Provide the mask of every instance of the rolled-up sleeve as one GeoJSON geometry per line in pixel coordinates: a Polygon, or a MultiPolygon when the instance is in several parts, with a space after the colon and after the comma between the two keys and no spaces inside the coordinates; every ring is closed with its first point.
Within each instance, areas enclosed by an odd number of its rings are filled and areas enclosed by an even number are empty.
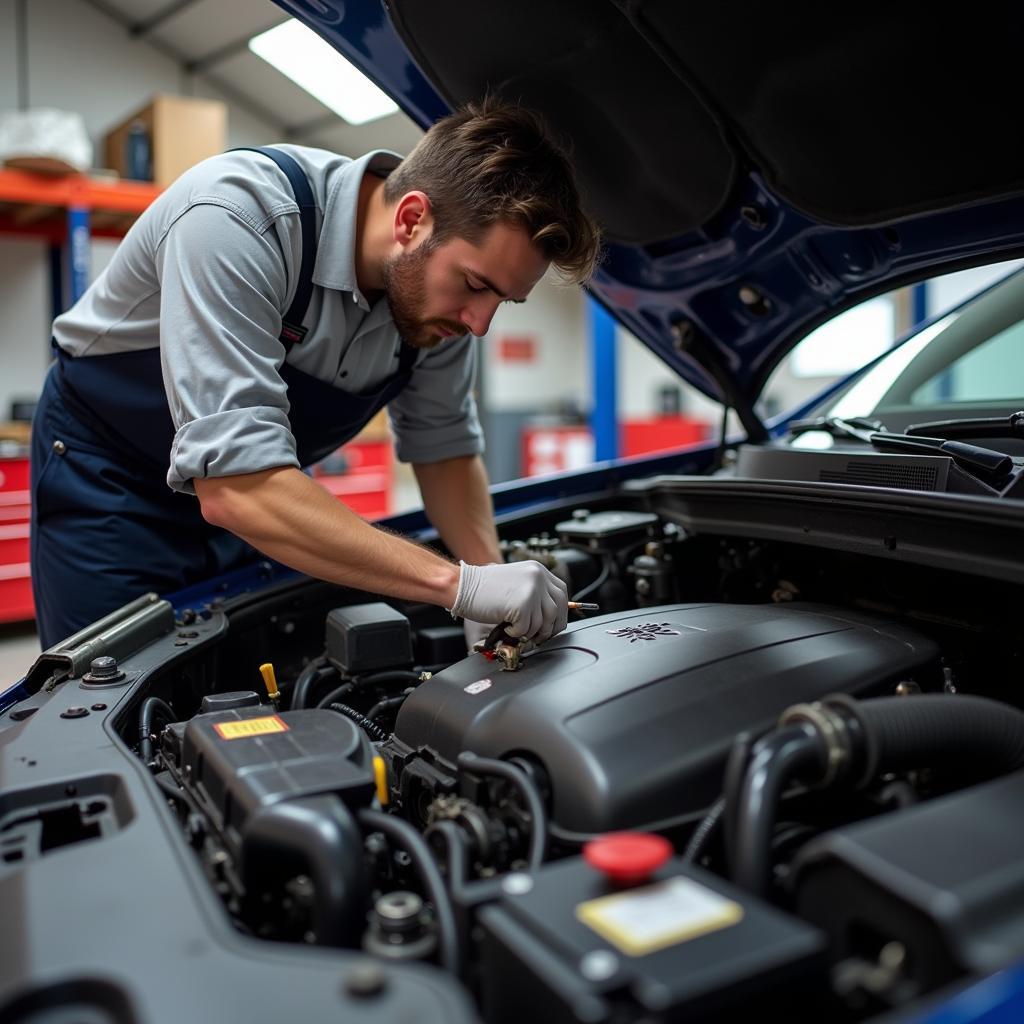
{"type": "Polygon", "coordinates": [[[289,427],[287,389],[279,371],[285,352],[280,340],[281,312],[287,297],[287,271],[274,229],[265,232],[229,207],[213,202],[194,205],[174,222],[156,250],[161,289],[160,344],[163,377],[175,430],[167,481],[173,489],[192,492],[194,478],[221,477],[284,466],[298,466],[295,443],[289,427]]]}
{"type": "Polygon", "coordinates": [[[402,462],[431,463],[461,456],[483,453],[484,441],[473,393],[476,368],[476,340],[468,334],[428,352],[415,366],[409,382],[398,396],[389,403],[388,410],[398,458],[402,462]]]}

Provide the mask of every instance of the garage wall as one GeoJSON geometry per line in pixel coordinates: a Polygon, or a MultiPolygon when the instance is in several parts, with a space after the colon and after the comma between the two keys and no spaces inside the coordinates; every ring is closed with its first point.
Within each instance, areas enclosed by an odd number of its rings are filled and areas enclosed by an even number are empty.
{"type": "MultiPolygon", "coordinates": [[[[110,18],[82,0],[32,0],[27,5],[28,31],[28,102],[30,107],[54,107],[79,113],[94,144],[94,164],[102,164],[102,139],[107,131],[159,92],[182,93],[229,101],[199,81],[189,90],[176,64],[143,41],[134,40],[110,18]]],[[[40,240],[0,235],[0,366],[0,421],[9,417],[11,400],[36,396],[48,364],[51,311],[48,245],[40,240]]],[[[18,108],[18,73],[15,48],[15,0],[1,0],[0,5],[0,111],[18,108]]],[[[228,136],[229,146],[261,144],[279,137],[279,129],[229,102],[228,136]]],[[[113,252],[113,243],[98,241],[93,246],[93,274],[99,273],[113,252]]]]}
{"type": "MultiPolygon", "coordinates": [[[[201,79],[189,80],[175,62],[144,41],[131,38],[120,24],[85,0],[32,0],[26,5],[28,33],[28,104],[33,107],[51,106],[79,113],[93,142],[96,166],[103,162],[102,139],[106,132],[160,91],[216,98],[229,104],[228,145],[264,144],[282,139],[282,127],[261,119],[201,79]]],[[[584,295],[578,290],[544,282],[526,306],[506,306],[499,312],[484,347],[482,393],[497,416],[527,416],[575,408],[587,415],[591,403],[589,332],[584,295]],[[518,363],[501,357],[500,340],[508,336],[534,340],[534,359],[518,363]]],[[[12,399],[30,399],[38,393],[49,359],[50,291],[48,247],[43,241],[0,235],[0,307],[5,312],[0,327],[0,420],[8,417],[12,399]]],[[[619,402],[623,416],[643,416],[655,412],[658,388],[675,379],[634,340],[622,334],[619,344],[619,402]]],[[[329,127],[305,140],[357,156],[376,145],[408,152],[420,134],[403,116],[398,115],[354,131],[329,127]]],[[[15,0],[0,0],[0,111],[18,108],[15,0]]],[[[111,256],[115,243],[96,240],[92,250],[92,273],[98,274],[111,256]]]]}
{"type": "Polygon", "coordinates": [[[588,353],[588,325],[583,291],[544,279],[535,289],[526,304],[503,304],[493,318],[491,328],[483,344],[483,392],[489,408],[496,412],[556,411],[567,404],[588,411],[590,391],[588,353]]]}

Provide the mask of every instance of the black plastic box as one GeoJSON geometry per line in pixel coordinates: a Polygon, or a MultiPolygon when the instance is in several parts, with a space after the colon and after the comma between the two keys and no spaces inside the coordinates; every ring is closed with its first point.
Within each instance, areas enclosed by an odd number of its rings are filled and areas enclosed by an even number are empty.
{"type": "Polygon", "coordinates": [[[906,950],[903,978],[926,992],[969,973],[988,974],[1018,962],[1024,954],[1024,921],[1021,916],[1019,895],[1024,889],[1024,823],[1019,812],[1024,801],[1024,773],[1018,772],[1003,778],[823,834],[800,851],[793,869],[798,912],[827,929],[835,958],[862,957],[892,941],[906,950]]]}
{"type": "Polygon", "coordinates": [[[342,672],[351,675],[387,668],[409,667],[413,661],[411,629],[409,619],[382,601],[332,609],[326,618],[326,648],[329,661],[342,672]]]}
{"type": "MultiPolygon", "coordinates": [[[[815,996],[808,974],[818,965],[825,946],[822,932],[765,904],[711,874],[674,859],[657,872],[648,884],[629,890],[617,890],[579,857],[543,867],[525,893],[506,895],[499,904],[482,909],[478,919],[483,928],[480,976],[484,1018],[493,1024],[599,1022],[729,1020],[740,1010],[745,1021],[768,1016],[768,1010],[784,1013],[798,991],[804,1009],[815,996]],[[586,908],[602,897],[635,896],[664,908],[662,889],[679,885],[684,919],[691,912],[684,906],[691,890],[695,899],[707,901],[703,930],[690,919],[677,937],[653,946],[649,952],[625,951],[585,922],[586,908]],[[723,913],[727,924],[708,924],[708,914],[723,913]]],[[[650,934],[649,914],[634,908],[623,916],[650,934]]]]}
{"type": "Polygon", "coordinates": [[[332,794],[354,807],[366,806],[372,797],[375,785],[370,744],[364,734],[349,720],[335,713],[318,710],[298,710],[279,714],[271,707],[250,707],[197,716],[186,725],[182,748],[182,766],[188,786],[226,841],[233,854],[237,854],[247,822],[260,809],[283,801],[332,794]]]}

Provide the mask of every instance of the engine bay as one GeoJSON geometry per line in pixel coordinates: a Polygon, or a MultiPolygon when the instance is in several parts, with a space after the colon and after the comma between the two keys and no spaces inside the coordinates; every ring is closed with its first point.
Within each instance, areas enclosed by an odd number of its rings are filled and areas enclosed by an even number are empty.
{"type": "MultiPolygon", "coordinates": [[[[451,988],[448,1002],[419,997],[417,1020],[698,1021],[777,1011],[796,1021],[870,1020],[1012,963],[1024,953],[1024,918],[1015,902],[1024,842],[1016,812],[1024,785],[1024,721],[1015,684],[1024,650],[1018,627],[1019,583],[817,544],[696,529],[660,507],[629,500],[592,509],[564,507],[504,526],[506,559],[537,558],[565,581],[573,599],[599,606],[538,649],[466,651],[462,627],[441,610],[299,579],[172,613],[149,659],[94,658],[78,682],[84,719],[112,693],[111,737],[133,760],[222,921],[249,948],[352,957],[345,1003],[389,1021],[388,980],[426,970],[433,986],[451,988]]],[[[0,882],[49,853],[126,832],[138,810],[108,782],[74,792],[45,787],[0,804],[0,882]]],[[[49,711],[46,686],[0,719],[4,726],[49,711]]]]}

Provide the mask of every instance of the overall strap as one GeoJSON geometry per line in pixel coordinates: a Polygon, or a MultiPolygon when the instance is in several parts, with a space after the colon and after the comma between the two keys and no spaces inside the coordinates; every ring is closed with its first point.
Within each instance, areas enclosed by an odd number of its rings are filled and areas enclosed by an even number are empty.
{"type": "Polygon", "coordinates": [[[287,353],[293,345],[301,343],[309,330],[302,323],[309,305],[313,287],[312,276],[315,262],[317,245],[316,218],[316,206],[312,189],[305,173],[294,158],[279,149],[268,147],[238,147],[238,149],[261,153],[275,162],[288,179],[299,209],[301,236],[301,260],[298,278],[291,305],[283,317],[280,339],[287,353]]]}
{"type": "Polygon", "coordinates": [[[403,340],[400,348],[398,374],[400,375],[410,373],[421,351],[403,340]]]}

